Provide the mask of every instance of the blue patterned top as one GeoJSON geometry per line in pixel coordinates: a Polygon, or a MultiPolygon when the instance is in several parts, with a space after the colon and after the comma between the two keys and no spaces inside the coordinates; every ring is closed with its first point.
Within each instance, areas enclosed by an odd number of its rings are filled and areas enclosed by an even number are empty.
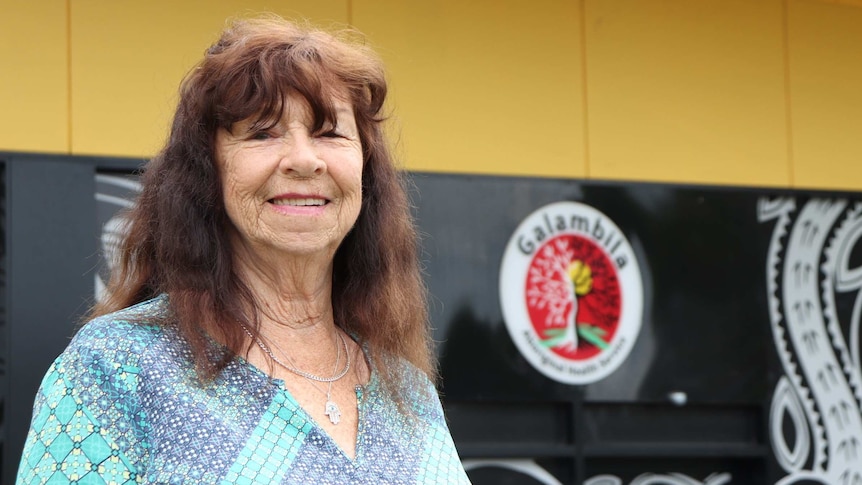
{"type": "Polygon", "coordinates": [[[435,388],[425,376],[411,367],[408,378],[411,391],[408,402],[416,417],[406,417],[380,388],[375,373],[367,386],[358,390],[359,426],[355,457],[352,461],[304,411],[279,380],[271,378],[241,358],[234,358],[213,381],[202,381],[197,377],[190,350],[173,327],[141,324],[166,310],[167,297],[161,297],[87,323],[50,368],[36,397],[33,418],[18,472],[18,483],[126,484],[131,483],[204,484],[462,484],[469,483],[452,441],[435,388]]]}

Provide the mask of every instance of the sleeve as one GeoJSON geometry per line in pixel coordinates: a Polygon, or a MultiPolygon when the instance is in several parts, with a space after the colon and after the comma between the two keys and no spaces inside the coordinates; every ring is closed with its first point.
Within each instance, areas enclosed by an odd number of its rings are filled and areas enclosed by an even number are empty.
{"type": "Polygon", "coordinates": [[[134,484],[142,480],[137,464],[141,457],[141,443],[134,436],[140,436],[140,422],[136,423],[130,413],[136,411],[129,398],[135,387],[136,375],[131,368],[103,358],[103,354],[90,348],[82,348],[74,342],[50,367],[36,396],[33,416],[18,471],[17,484],[134,484]]]}

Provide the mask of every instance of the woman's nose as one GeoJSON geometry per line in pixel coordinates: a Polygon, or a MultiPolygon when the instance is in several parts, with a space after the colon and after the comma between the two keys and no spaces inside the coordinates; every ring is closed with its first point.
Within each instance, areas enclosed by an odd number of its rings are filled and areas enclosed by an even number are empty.
{"type": "Polygon", "coordinates": [[[302,177],[309,177],[322,175],[326,170],[326,163],[319,155],[318,151],[315,146],[314,140],[308,133],[296,133],[288,137],[283,141],[284,148],[280,162],[280,168],[282,172],[302,177]]]}

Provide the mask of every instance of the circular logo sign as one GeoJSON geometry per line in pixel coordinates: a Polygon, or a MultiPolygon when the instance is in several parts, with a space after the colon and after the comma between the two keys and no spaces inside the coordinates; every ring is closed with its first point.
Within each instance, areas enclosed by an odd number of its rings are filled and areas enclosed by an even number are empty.
{"type": "Polygon", "coordinates": [[[640,270],[633,250],[622,232],[611,219],[592,207],[577,202],[558,202],[543,207],[528,216],[519,226],[509,241],[502,260],[500,276],[500,296],[504,318],[510,335],[522,355],[538,370],[554,380],[569,384],[586,384],[600,380],[612,372],[626,359],[634,344],[641,326],[643,302],[643,291],[640,270]]]}

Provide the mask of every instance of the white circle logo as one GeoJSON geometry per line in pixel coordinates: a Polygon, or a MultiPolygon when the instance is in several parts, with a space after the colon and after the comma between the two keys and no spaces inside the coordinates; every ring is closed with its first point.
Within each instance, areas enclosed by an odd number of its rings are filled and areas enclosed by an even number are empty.
{"type": "Polygon", "coordinates": [[[507,329],[520,352],[535,368],[550,378],[566,384],[588,384],[602,379],[618,368],[632,350],[641,326],[643,303],[643,287],[637,259],[627,239],[613,221],[595,208],[576,202],[558,202],[543,207],[529,215],[519,226],[507,244],[500,270],[500,298],[507,329]]]}

